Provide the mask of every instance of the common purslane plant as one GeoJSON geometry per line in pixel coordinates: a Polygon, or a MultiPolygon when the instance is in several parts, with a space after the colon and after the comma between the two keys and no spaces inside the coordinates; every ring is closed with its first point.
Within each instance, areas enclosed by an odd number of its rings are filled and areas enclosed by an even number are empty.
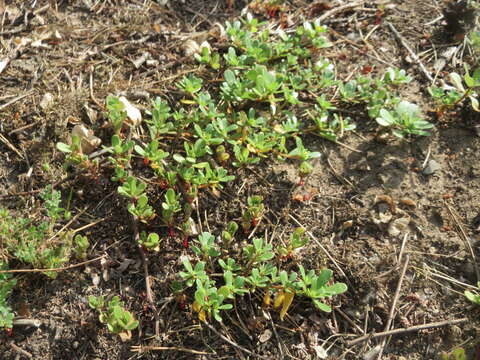
{"type": "MultiPolygon", "coordinates": [[[[185,287],[195,287],[192,306],[202,320],[221,319],[222,311],[232,308],[232,300],[245,294],[261,290],[265,303],[274,294],[273,306],[280,309],[280,317],[284,317],[296,296],[308,297],[321,311],[331,311],[330,305],[325,299],[347,291],[344,283],[331,284],[333,273],[325,269],[317,273],[298,264],[298,272],[282,269],[281,264],[294,258],[296,253],[308,242],[297,228],[286,243],[276,246],[259,235],[247,241],[246,237],[253,236],[253,230],[261,232],[259,222],[266,213],[263,196],[257,195],[248,196],[245,207],[236,222],[227,220],[225,229],[218,236],[204,231],[200,234],[192,229],[192,211],[200,205],[204,193],[218,197],[245,170],[272,158],[295,164],[301,185],[314,169],[313,162],[322,155],[305,139],[314,135],[337,143],[356,126],[354,120],[345,114],[345,108],[355,106],[397,136],[427,135],[432,125],[423,119],[419,107],[398,97],[399,88],[412,80],[403,69],[390,68],[376,77],[361,75],[346,81],[339,79],[332,61],[321,56],[322,49],[332,46],[327,36],[327,28],[318,22],[306,22],[291,31],[271,28],[249,15],[244,20],[226,23],[227,49],[221,53],[204,44],[195,56],[200,68],[209,67],[209,71],[186,75],[176,83],[178,98],[173,101],[158,97],[153,100],[143,122],[127,99],[109,95],[106,101],[107,116],[110,127],[104,127],[111,142],[107,144],[109,175],[116,184],[118,193],[126,199],[126,208],[139,225],[139,244],[150,255],[159,251],[165,227],[171,238],[175,238],[178,230],[185,249],[189,248],[188,238],[193,237],[190,248],[195,258],[181,258],[184,269],[180,274],[185,287]],[[246,241],[241,251],[232,254],[231,249],[237,241],[246,241]],[[221,277],[212,275],[221,270],[221,277]]],[[[71,139],[70,145],[58,145],[70,161],[77,164],[88,161],[78,149],[78,140],[71,139]]]]}
{"type": "Polygon", "coordinates": [[[89,306],[99,312],[99,321],[107,326],[109,331],[120,336],[123,341],[131,339],[131,331],[137,328],[139,324],[131,312],[125,310],[124,305],[118,296],[114,296],[111,300],[108,301],[102,296],[97,297],[93,296],[89,296],[88,300],[89,306]]]}
{"type": "Polygon", "coordinates": [[[478,290],[474,291],[465,290],[464,294],[466,298],[470,301],[475,304],[480,305],[480,282],[478,282],[477,285],[477,289],[478,290]]]}
{"type": "MultiPolygon", "coordinates": [[[[194,253],[201,259],[193,266],[191,262],[187,257],[183,257],[182,262],[186,271],[179,273],[186,287],[195,286],[195,299],[192,305],[192,309],[197,312],[200,321],[208,321],[213,318],[218,321],[222,321],[222,311],[228,310],[233,307],[231,301],[248,293],[253,293],[261,288],[264,292],[264,306],[269,306],[271,294],[275,296],[273,307],[280,309],[280,318],[283,319],[292,303],[295,296],[301,296],[310,298],[316,307],[322,311],[329,312],[333,309],[324,300],[344,292],[348,289],[344,283],[331,283],[333,272],[327,269],[322,270],[318,275],[312,270],[306,272],[302,265],[298,266],[299,272],[281,270],[272,263],[276,253],[272,245],[266,242],[261,238],[254,238],[251,243],[245,247],[240,264],[231,258],[222,259],[213,235],[209,233],[202,233],[197,241],[200,246],[194,248],[194,253]],[[221,269],[223,273],[223,281],[218,281],[212,276],[216,269],[221,269]],[[207,269],[206,263],[211,264],[207,269]]],[[[285,248],[279,248],[278,253],[283,254],[303,246],[307,242],[301,238],[303,232],[297,229],[292,236],[289,250],[285,248]]]]}
{"type": "Polygon", "coordinates": [[[437,87],[430,87],[429,91],[433,98],[440,106],[439,112],[441,113],[448,109],[460,104],[465,100],[468,100],[472,109],[478,112],[480,111],[479,103],[480,87],[480,68],[476,68],[471,75],[467,66],[465,68],[465,73],[463,77],[455,72],[449,74],[450,81],[452,85],[446,85],[441,88],[437,87]]]}
{"type": "Polygon", "coordinates": [[[391,112],[382,108],[379,113],[379,117],[376,118],[377,123],[386,127],[391,127],[394,135],[400,138],[402,138],[407,135],[421,135],[426,136],[430,134],[424,130],[432,128],[434,125],[422,119],[419,107],[415,104],[405,101],[400,101],[391,112]]]}

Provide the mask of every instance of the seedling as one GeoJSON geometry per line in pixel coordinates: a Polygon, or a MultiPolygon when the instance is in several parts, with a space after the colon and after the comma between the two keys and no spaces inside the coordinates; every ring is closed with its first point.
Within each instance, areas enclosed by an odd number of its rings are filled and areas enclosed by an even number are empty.
{"type": "Polygon", "coordinates": [[[246,280],[250,286],[254,292],[257,288],[264,288],[268,287],[272,285],[272,283],[276,282],[277,277],[276,276],[278,269],[270,263],[263,263],[265,264],[260,264],[256,267],[252,268],[251,273],[246,280]]]}
{"type": "Polygon", "coordinates": [[[87,155],[83,154],[81,146],[81,140],[79,136],[73,135],[71,138],[71,144],[67,144],[62,142],[58,142],[55,147],[60,151],[67,154],[66,160],[66,164],[71,164],[79,166],[85,168],[89,168],[90,164],[87,155]]]}
{"type": "Polygon", "coordinates": [[[218,321],[221,322],[223,320],[220,314],[220,310],[228,310],[233,308],[233,304],[224,304],[225,297],[221,294],[219,290],[215,287],[208,281],[204,283],[197,279],[196,284],[197,289],[195,293],[195,301],[192,306],[192,309],[197,312],[200,321],[205,321],[210,320],[212,316],[218,321]]]}
{"type": "Polygon", "coordinates": [[[225,248],[228,248],[232,241],[238,229],[238,225],[235,221],[231,221],[227,224],[227,228],[222,232],[222,237],[223,243],[225,248]]]}
{"type": "Polygon", "coordinates": [[[291,258],[294,256],[294,252],[298,249],[302,248],[304,246],[308,243],[308,238],[303,236],[306,231],[302,228],[296,228],[292,234],[286,246],[281,246],[278,250],[278,254],[283,258],[291,258]]]}
{"type": "Polygon", "coordinates": [[[389,84],[398,85],[410,83],[413,79],[408,75],[407,75],[405,70],[401,69],[392,68],[388,68],[382,79],[383,80],[387,83],[389,84]]]}
{"type": "Polygon", "coordinates": [[[141,232],[140,235],[139,244],[145,248],[146,249],[150,251],[158,252],[160,249],[160,239],[158,234],[156,233],[149,233],[147,236],[146,232],[141,232]]]}
{"type": "Polygon", "coordinates": [[[188,287],[192,286],[198,279],[202,282],[209,280],[205,270],[205,262],[200,261],[195,264],[195,267],[192,267],[190,260],[186,257],[182,257],[181,261],[183,265],[187,272],[180,272],[180,276],[185,282],[188,287]]]}
{"type": "Polygon", "coordinates": [[[247,198],[247,207],[246,211],[242,214],[242,225],[244,232],[248,232],[251,227],[255,227],[263,214],[264,210],[263,197],[258,195],[254,195],[247,198]]]}
{"type": "Polygon", "coordinates": [[[220,255],[220,254],[215,243],[215,237],[208,232],[204,232],[198,236],[198,239],[194,241],[196,245],[192,245],[192,249],[196,255],[200,256],[204,261],[208,262],[211,257],[216,257],[220,255]]]}
{"type": "Polygon", "coordinates": [[[245,283],[246,279],[242,276],[236,276],[231,270],[225,270],[224,273],[224,279],[225,283],[218,291],[218,293],[227,299],[234,299],[236,295],[243,295],[249,291],[245,288],[245,283]]]}
{"type": "Polygon", "coordinates": [[[295,138],[296,144],[296,148],[294,149],[288,154],[290,158],[296,159],[301,161],[299,168],[300,177],[303,178],[310,174],[313,170],[313,166],[308,162],[308,160],[320,157],[322,155],[318,152],[311,152],[304,147],[302,140],[298,137],[295,138]]]}
{"type": "Polygon", "coordinates": [[[311,298],[316,307],[322,311],[329,312],[332,310],[330,306],[321,301],[321,299],[330,297],[341,294],[347,291],[347,286],[343,283],[336,283],[331,285],[327,285],[333,275],[332,271],[328,269],[322,270],[318,276],[312,269],[307,274],[302,265],[299,265],[299,269],[301,277],[297,283],[298,293],[307,297],[311,298]]]}
{"type": "Polygon", "coordinates": [[[147,119],[146,121],[150,134],[151,139],[155,140],[161,135],[170,133],[174,130],[174,126],[172,122],[166,121],[174,115],[169,111],[171,110],[167,103],[160,98],[158,96],[152,103],[151,119],[147,119]]]}
{"type": "Polygon", "coordinates": [[[120,186],[117,190],[119,194],[133,200],[134,201],[138,200],[140,196],[145,192],[146,186],[144,183],[138,181],[135,177],[131,176],[130,176],[126,179],[125,183],[120,186]]]}
{"type": "Polygon", "coordinates": [[[379,113],[380,116],[376,118],[377,123],[383,126],[392,128],[392,133],[397,137],[402,138],[406,135],[419,135],[426,136],[431,135],[426,130],[432,128],[434,125],[424,120],[420,117],[420,110],[417,105],[406,101],[402,101],[398,104],[397,104],[393,111],[389,111],[385,109],[381,109],[379,113]]]}
{"type": "Polygon", "coordinates": [[[88,246],[89,246],[89,242],[87,237],[79,234],[75,236],[73,240],[74,244],[74,252],[77,258],[83,260],[86,258],[88,246]]]}
{"type": "Polygon", "coordinates": [[[228,258],[226,262],[222,259],[218,259],[218,263],[224,271],[229,271],[233,273],[234,273],[242,269],[240,265],[237,265],[234,259],[230,258],[228,258]]]}
{"type": "Polygon", "coordinates": [[[467,360],[466,354],[464,349],[462,348],[457,348],[448,353],[442,353],[440,356],[441,360],[467,360]]]}
{"type": "Polygon", "coordinates": [[[159,149],[159,144],[158,140],[153,140],[144,148],[138,145],[134,147],[136,152],[143,157],[145,165],[151,164],[152,168],[156,168],[163,167],[161,161],[169,156],[169,153],[159,149]]]}
{"type": "Polygon", "coordinates": [[[153,208],[148,204],[148,199],[145,194],[141,194],[138,198],[130,203],[127,208],[130,213],[144,223],[147,223],[155,217],[155,213],[153,208]]]}
{"type": "Polygon", "coordinates": [[[264,262],[268,261],[274,257],[273,246],[267,243],[261,238],[254,238],[251,244],[247,245],[243,250],[247,261],[247,269],[254,265],[264,262]]]}
{"type": "MultiPolygon", "coordinates": [[[[8,297],[16,284],[16,280],[11,278],[11,275],[7,274],[0,274],[0,329],[11,329],[13,325],[14,314],[13,311],[7,302],[8,297]]],[[[4,270],[7,269],[7,264],[0,261],[0,269],[4,270]]]]}
{"type": "Polygon", "coordinates": [[[126,120],[127,116],[124,105],[117,97],[113,96],[108,96],[106,100],[106,108],[107,106],[109,121],[110,119],[115,134],[119,134],[123,126],[124,121],[126,120]]]}
{"type": "Polygon", "coordinates": [[[464,294],[467,299],[475,304],[480,305],[480,282],[478,282],[477,285],[477,290],[472,292],[473,291],[465,290],[464,294]]]}
{"type": "Polygon", "coordinates": [[[455,72],[450,73],[450,80],[454,87],[446,85],[444,88],[433,87],[429,88],[429,92],[435,100],[441,104],[440,112],[443,112],[447,108],[453,107],[459,104],[463,101],[468,98],[470,102],[471,106],[474,111],[480,112],[479,100],[478,100],[480,92],[480,68],[476,68],[471,76],[467,65],[465,68],[465,74],[463,78],[457,73],[455,72]]]}
{"type": "Polygon", "coordinates": [[[171,227],[173,223],[173,219],[174,215],[182,209],[177,195],[174,190],[170,188],[166,191],[165,196],[165,200],[162,204],[162,217],[164,221],[167,226],[171,227]]]}
{"type": "Polygon", "coordinates": [[[190,74],[190,75],[184,77],[178,84],[178,88],[182,90],[191,95],[195,94],[197,92],[201,89],[203,80],[199,78],[194,75],[190,74]]]}
{"type": "Polygon", "coordinates": [[[120,336],[123,342],[124,341],[131,339],[131,331],[138,327],[139,323],[129,311],[125,310],[123,304],[118,296],[114,296],[108,303],[103,296],[96,297],[94,296],[89,296],[88,300],[90,308],[97,310],[99,313],[99,321],[104,324],[106,324],[109,331],[120,336]]]}
{"type": "Polygon", "coordinates": [[[200,63],[206,64],[210,66],[212,69],[217,70],[220,68],[220,55],[217,53],[212,54],[210,48],[206,46],[205,46],[201,48],[201,50],[200,54],[194,54],[195,59],[200,63]]]}

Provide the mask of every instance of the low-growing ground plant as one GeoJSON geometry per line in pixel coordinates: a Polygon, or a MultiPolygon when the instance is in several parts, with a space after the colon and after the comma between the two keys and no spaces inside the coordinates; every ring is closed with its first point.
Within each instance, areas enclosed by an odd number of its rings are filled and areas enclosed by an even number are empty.
{"type": "Polygon", "coordinates": [[[102,296],[97,297],[93,296],[89,296],[88,300],[89,306],[99,312],[99,321],[107,326],[109,331],[120,336],[123,342],[131,338],[131,331],[137,328],[139,324],[131,312],[125,310],[124,305],[118,296],[115,296],[108,301],[102,296]]]}
{"type": "Polygon", "coordinates": [[[472,292],[473,291],[465,290],[464,294],[466,298],[470,301],[475,304],[480,305],[480,282],[478,282],[477,285],[477,290],[472,292]]]}
{"type": "MultiPolygon", "coordinates": [[[[25,266],[31,266],[38,269],[45,269],[44,274],[50,278],[56,278],[57,272],[47,270],[60,267],[74,257],[84,260],[89,244],[87,237],[78,234],[74,237],[72,231],[58,231],[57,226],[60,221],[70,219],[71,215],[70,211],[61,207],[61,193],[48,186],[41,194],[44,209],[41,219],[26,218],[14,216],[9,210],[0,207],[0,270],[9,270],[12,263],[19,263],[25,266]]],[[[14,288],[16,281],[9,273],[0,274],[0,328],[11,328],[14,315],[8,303],[8,297],[14,288]]]]}
{"type": "MultiPolygon", "coordinates": [[[[258,165],[268,159],[292,163],[296,166],[300,185],[304,184],[314,169],[314,161],[322,155],[309,140],[314,135],[336,143],[356,127],[355,120],[345,115],[343,109],[354,106],[363,110],[366,116],[399,137],[426,135],[433,125],[424,120],[417,105],[399,98],[399,88],[410,82],[411,78],[403,69],[389,68],[377,77],[359,75],[347,81],[337,78],[333,63],[322,56],[322,49],[332,46],[327,37],[327,28],[318,22],[306,22],[289,33],[279,29],[274,30],[249,15],[244,20],[226,23],[226,34],[230,43],[225,51],[219,53],[204,43],[195,58],[201,68],[210,67],[209,71],[184,76],[175,84],[181,96],[174,103],[159,97],[153,100],[143,123],[140,111],[124,98],[111,95],[105,100],[111,141],[104,146],[109,156],[106,165],[119,194],[126,199],[126,209],[138,225],[138,244],[150,256],[154,253],[161,254],[159,245],[165,233],[171,238],[183,238],[183,248],[191,251],[192,257],[183,257],[182,284],[176,283],[175,294],[189,295],[188,288],[193,287],[192,307],[202,321],[222,320],[222,312],[231,309],[234,300],[246,294],[260,293],[266,305],[270,304],[279,309],[281,320],[285,317],[295,297],[307,297],[320,311],[332,311],[328,299],[348,290],[344,283],[332,283],[333,273],[329,270],[305,270],[301,263],[296,264],[298,271],[283,269],[281,264],[292,260],[307,242],[301,229],[295,230],[288,241],[281,245],[268,242],[260,235],[250,239],[266,211],[263,195],[250,195],[238,221],[230,221],[219,235],[209,232],[195,233],[194,209],[202,205],[201,196],[205,192],[217,197],[247,168],[258,165]],[[242,252],[231,251],[235,242],[243,242],[242,252]],[[154,232],[149,231],[153,226],[161,230],[154,232]],[[244,232],[238,232],[239,224],[244,232]]],[[[83,155],[77,139],[71,139],[70,145],[59,143],[56,147],[67,154],[67,163],[85,167],[91,160],[83,155]]]]}
{"type": "Polygon", "coordinates": [[[441,360],[467,360],[466,354],[464,349],[462,348],[456,348],[450,352],[441,354],[440,357],[441,360]]]}
{"type": "Polygon", "coordinates": [[[471,75],[470,74],[468,67],[465,67],[465,73],[463,77],[455,72],[449,74],[451,85],[446,85],[441,88],[433,86],[428,89],[430,93],[439,106],[438,112],[441,114],[447,110],[461,104],[465,101],[468,101],[472,109],[478,113],[480,110],[479,104],[480,88],[480,68],[475,69],[471,75]]]}

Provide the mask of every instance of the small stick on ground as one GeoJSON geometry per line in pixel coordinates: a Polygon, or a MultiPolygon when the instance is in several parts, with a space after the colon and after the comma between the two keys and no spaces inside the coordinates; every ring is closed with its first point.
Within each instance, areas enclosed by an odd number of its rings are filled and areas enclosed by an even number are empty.
{"type": "Polygon", "coordinates": [[[468,318],[462,318],[460,319],[446,320],[442,321],[413,326],[406,328],[400,328],[382,332],[369,334],[359,337],[353,340],[347,342],[347,346],[353,346],[366,341],[373,339],[402,334],[424,330],[442,327],[450,325],[455,325],[463,323],[468,321],[468,318]]]}
{"type": "Polygon", "coordinates": [[[15,318],[12,322],[13,326],[17,326],[34,327],[38,328],[42,325],[42,321],[37,319],[23,318],[15,318]]]}
{"type": "Polygon", "coordinates": [[[458,230],[461,234],[464,241],[466,245],[469,250],[474,266],[477,278],[477,281],[480,281],[480,273],[474,250],[473,249],[468,237],[466,233],[456,215],[452,208],[451,208],[447,202],[448,201],[444,201],[444,203],[450,215],[454,221],[458,230]]]}
{"type": "Polygon", "coordinates": [[[24,157],[18,149],[5,137],[1,134],[0,135],[0,141],[5,144],[8,148],[15,152],[20,158],[24,159],[24,157]]]}
{"type": "Polygon", "coordinates": [[[401,263],[406,244],[409,236],[409,232],[405,233],[404,238],[403,238],[401,246],[398,257],[398,264],[400,264],[401,263]]]}
{"type": "Polygon", "coordinates": [[[365,331],[361,328],[345,313],[340,309],[338,308],[333,309],[352,326],[363,335],[365,334],[365,331]]]}
{"type": "Polygon", "coordinates": [[[326,249],[310,231],[304,226],[294,217],[290,214],[289,213],[289,217],[296,223],[305,230],[306,234],[316,243],[325,254],[339,271],[349,284],[352,289],[353,285],[349,280],[347,276],[340,266],[339,266],[337,262],[330,254],[326,249]]]}
{"type": "Polygon", "coordinates": [[[2,110],[12,104],[32,94],[33,92],[34,91],[30,91],[26,93],[18,96],[9,101],[4,104],[0,105],[0,110],[2,110]]]}
{"type": "Polygon", "coordinates": [[[281,358],[284,359],[285,357],[285,355],[283,349],[284,344],[277,331],[276,332],[276,328],[275,324],[272,319],[270,312],[266,311],[267,316],[268,314],[268,319],[270,322],[274,335],[277,340],[279,350],[281,358]]]}
{"type": "Polygon", "coordinates": [[[267,359],[266,357],[262,356],[251,351],[237,344],[223,335],[211,325],[205,322],[203,324],[206,326],[213,332],[223,340],[231,345],[237,349],[242,351],[252,356],[257,357],[263,359],[267,359]]]}
{"type": "Polygon", "coordinates": [[[364,1],[358,1],[356,2],[351,2],[344,5],[342,5],[327,11],[316,19],[321,23],[324,20],[332,16],[347,10],[354,9],[352,8],[358,7],[364,4],[364,1]]]}
{"type": "MultiPolygon", "coordinates": [[[[0,200],[11,197],[22,196],[32,195],[38,193],[39,193],[45,190],[44,188],[40,189],[37,189],[29,191],[20,192],[9,194],[4,194],[0,195],[0,200]]],[[[79,172],[75,172],[70,174],[66,177],[52,184],[52,190],[56,188],[59,185],[76,177],[79,172]]]]}
{"type": "Polygon", "coordinates": [[[135,217],[133,217],[132,224],[134,235],[134,243],[136,244],[141,257],[143,266],[145,281],[147,300],[154,314],[155,320],[155,334],[158,339],[160,335],[160,322],[157,309],[155,303],[152,292],[150,282],[150,277],[148,269],[148,260],[144,250],[139,242],[140,238],[138,227],[138,219],[135,217]]]}
{"type": "Polygon", "coordinates": [[[417,55],[409,46],[406,42],[406,41],[396,29],[390,22],[386,22],[387,25],[401,44],[408,52],[412,58],[419,66],[421,70],[429,81],[432,83],[435,82],[433,78],[427,70],[417,55]]]}
{"type": "Polygon", "coordinates": [[[139,345],[141,346],[132,346],[131,349],[132,352],[142,353],[152,351],[174,351],[185,352],[198,355],[213,355],[215,354],[211,353],[190,349],[181,347],[174,347],[152,346],[145,346],[139,345]]]}
{"type": "MultiPolygon", "coordinates": [[[[394,317],[396,306],[400,293],[403,281],[409,262],[409,255],[406,255],[405,261],[402,270],[398,283],[392,304],[390,310],[387,322],[385,328],[385,332],[389,331],[394,317]]],[[[384,337],[381,344],[381,348],[376,359],[379,360],[382,358],[383,352],[387,341],[387,337],[384,337]]]]}
{"type": "Polygon", "coordinates": [[[0,270],[0,274],[7,273],[24,273],[45,272],[59,272],[69,270],[78,267],[80,267],[87,264],[98,261],[106,257],[108,255],[103,255],[96,258],[79,263],[71,265],[64,267],[48,269],[22,269],[4,270],[0,270]]]}
{"type": "Polygon", "coordinates": [[[92,100],[101,110],[105,110],[105,106],[102,104],[95,98],[93,90],[93,79],[94,67],[92,66],[90,67],[89,76],[89,89],[91,101],[92,100]]]}
{"type": "Polygon", "coordinates": [[[10,343],[9,341],[9,346],[15,351],[18,353],[23,355],[30,359],[33,359],[33,355],[25,350],[16,345],[12,340],[10,343]]]}

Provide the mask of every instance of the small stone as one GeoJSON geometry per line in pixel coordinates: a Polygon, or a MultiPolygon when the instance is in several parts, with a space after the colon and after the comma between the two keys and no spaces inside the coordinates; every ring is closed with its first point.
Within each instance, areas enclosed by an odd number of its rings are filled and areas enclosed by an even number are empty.
{"type": "Polygon", "coordinates": [[[394,220],[389,223],[388,230],[389,235],[393,237],[396,237],[404,233],[408,230],[408,226],[410,222],[410,218],[406,217],[402,217],[394,220]]]}
{"type": "Polygon", "coordinates": [[[78,341],[74,341],[72,345],[73,349],[78,349],[79,345],[79,342],[78,341]]]}
{"type": "Polygon", "coordinates": [[[441,165],[437,162],[434,160],[430,160],[427,165],[423,170],[423,174],[426,175],[430,175],[437,171],[441,169],[441,165]]]}
{"type": "Polygon", "coordinates": [[[44,110],[48,109],[53,104],[54,98],[52,94],[50,93],[45,93],[39,105],[44,110]]]}
{"type": "Polygon", "coordinates": [[[268,341],[269,341],[272,336],[272,334],[271,330],[267,329],[259,336],[259,341],[260,343],[264,343],[268,341]]]}
{"type": "Polygon", "coordinates": [[[191,39],[189,39],[182,45],[182,49],[186,57],[192,56],[197,53],[200,53],[201,49],[197,42],[191,39]]]}

